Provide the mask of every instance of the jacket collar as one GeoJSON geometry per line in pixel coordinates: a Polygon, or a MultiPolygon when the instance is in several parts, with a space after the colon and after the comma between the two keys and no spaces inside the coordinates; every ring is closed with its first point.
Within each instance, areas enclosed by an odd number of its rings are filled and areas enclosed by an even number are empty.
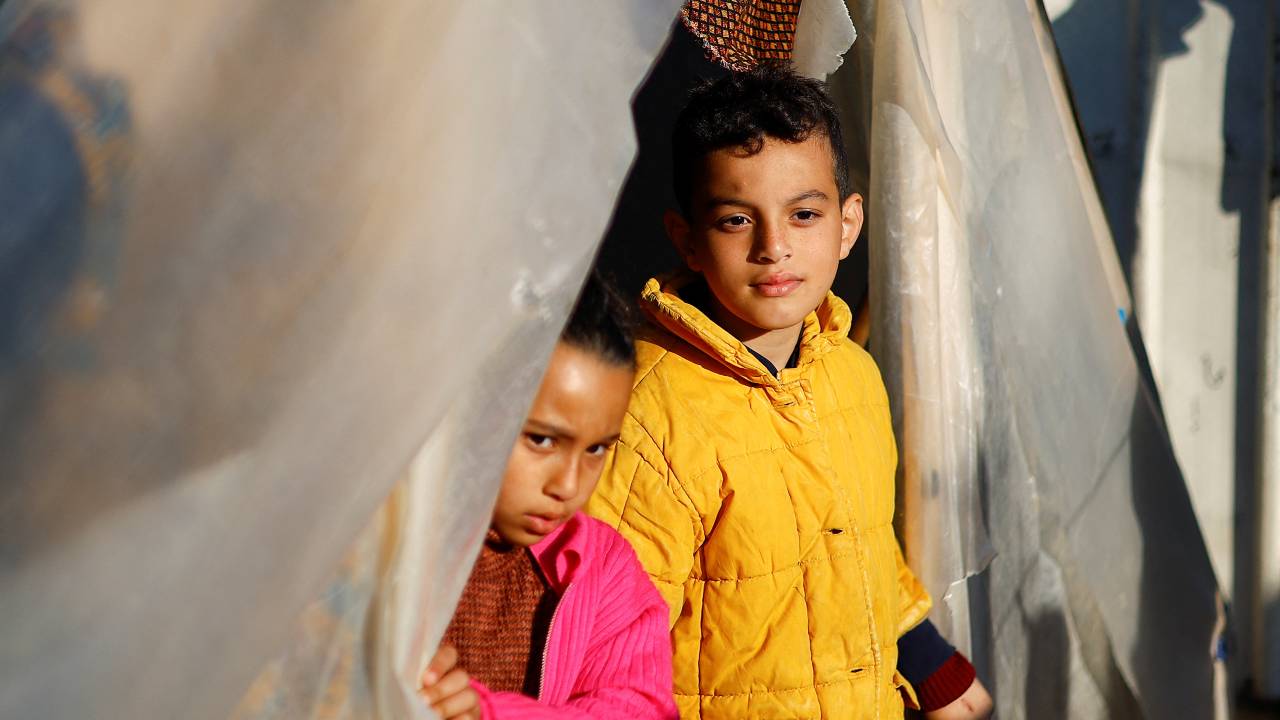
{"type": "MultiPolygon", "coordinates": [[[[650,279],[642,292],[642,306],[657,324],[712,358],[749,383],[764,386],[777,386],[788,371],[784,369],[776,379],[743,343],[718,325],[701,310],[681,297],[680,291],[701,278],[692,272],[682,271],[668,277],[650,279]]],[[[829,291],[821,304],[803,320],[797,366],[801,370],[847,338],[852,322],[851,312],[846,304],[829,291]]]]}
{"type": "Polygon", "coordinates": [[[579,511],[541,540],[529,548],[544,576],[555,592],[561,594],[575,578],[592,552],[588,543],[584,541],[583,533],[586,516],[579,511]]]}

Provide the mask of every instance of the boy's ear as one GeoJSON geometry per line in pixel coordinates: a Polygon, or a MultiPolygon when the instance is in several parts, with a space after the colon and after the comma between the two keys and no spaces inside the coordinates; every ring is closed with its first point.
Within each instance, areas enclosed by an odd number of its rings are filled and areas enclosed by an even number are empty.
{"type": "Polygon", "coordinates": [[[668,236],[678,253],[684,260],[689,269],[696,272],[700,271],[692,248],[690,227],[688,222],[682,214],[674,210],[667,210],[662,219],[668,236]]]}
{"type": "Polygon", "coordinates": [[[840,258],[845,259],[856,242],[862,229],[864,219],[863,202],[861,195],[853,192],[844,202],[842,206],[842,231],[840,249],[840,258]]]}

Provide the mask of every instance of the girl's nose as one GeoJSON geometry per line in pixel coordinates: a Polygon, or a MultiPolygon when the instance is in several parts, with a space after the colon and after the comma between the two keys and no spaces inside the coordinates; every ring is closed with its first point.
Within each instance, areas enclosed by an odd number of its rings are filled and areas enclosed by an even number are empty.
{"type": "Polygon", "coordinates": [[[562,502],[566,502],[576,496],[579,483],[579,462],[566,462],[558,472],[554,474],[550,482],[544,487],[546,494],[562,502]]]}

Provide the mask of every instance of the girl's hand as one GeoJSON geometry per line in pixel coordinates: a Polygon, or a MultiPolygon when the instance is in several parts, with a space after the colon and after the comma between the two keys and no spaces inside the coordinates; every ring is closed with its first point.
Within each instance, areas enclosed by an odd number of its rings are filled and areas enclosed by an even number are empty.
{"type": "Polygon", "coordinates": [[[958,698],[942,708],[924,713],[925,720],[985,720],[990,717],[993,710],[993,701],[989,694],[979,680],[975,679],[966,691],[958,698]]]}
{"type": "Polygon", "coordinates": [[[481,720],[481,715],[478,694],[470,687],[470,676],[461,668],[457,667],[458,654],[452,646],[441,645],[421,677],[419,691],[434,711],[444,720],[481,720]]]}

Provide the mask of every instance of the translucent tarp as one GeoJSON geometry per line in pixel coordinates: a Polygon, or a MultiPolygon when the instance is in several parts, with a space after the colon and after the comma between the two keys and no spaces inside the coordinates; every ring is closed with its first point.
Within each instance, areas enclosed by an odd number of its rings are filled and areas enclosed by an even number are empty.
{"type": "Polygon", "coordinates": [[[1128,299],[1079,141],[1039,2],[1024,0],[883,0],[849,4],[860,35],[851,63],[833,79],[859,136],[869,139],[872,347],[885,373],[902,450],[904,538],[909,560],[941,603],[933,616],[960,645],[970,647],[993,688],[1001,718],[1211,717],[1217,586],[1158,412],[1144,387],[1126,331],[1128,299]]]}
{"type": "Polygon", "coordinates": [[[353,693],[348,714],[426,715],[411,693],[423,656],[442,631],[477,547],[511,438],[606,221],[635,147],[628,100],[665,38],[678,3],[631,0],[531,3],[425,0],[335,4],[302,0],[99,0],[83,3],[6,1],[0,10],[0,481],[0,717],[219,717],[231,712],[269,659],[287,647],[300,609],[320,594],[342,555],[430,435],[417,466],[432,478],[409,512],[386,511],[364,538],[402,538],[386,524],[419,522],[413,542],[376,545],[381,565],[347,565],[352,588],[387,587],[352,673],[367,691],[353,693]]]}
{"type": "MultiPolygon", "coordinates": [[[[384,2],[366,7],[285,0],[6,2],[0,8],[0,638],[0,717],[410,716],[424,712],[411,694],[416,671],[446,624],[482,530],[508,444],[632,157],[629,96],[664,39],[677,2],[384,2]]],[[[905,538],[912,563],[942,602],[935,617],[988,674],[1002,717],[1206,717],[1215,584],[1163,431],[1142,387],[1118,311],[1129,307],[1037,8],[1026,0],[881,0],[849,4],[860,38],[834,89],[850,105],[851,138],[867,138],[875,350],[892,394],[903,449],[905,538]]]]}

